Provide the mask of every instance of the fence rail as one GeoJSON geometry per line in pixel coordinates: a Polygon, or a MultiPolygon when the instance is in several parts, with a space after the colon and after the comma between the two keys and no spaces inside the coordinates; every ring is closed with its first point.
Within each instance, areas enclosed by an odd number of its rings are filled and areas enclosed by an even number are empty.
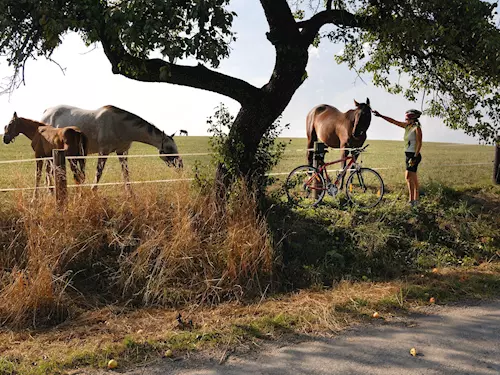
{"type": "MultiPolygon", "coordinates": [[[[170,157],[206,156],[212,155],[212,153],[186,153],[184,154],[150,154],[140,155],[136,154],[128,155],[124,155],[128,158],[145,158],[165,156],[170,157]]],[[[193,181],[195,178],[180,178],[176,179],[164,179],[154,180],[130,181],[127,183],[133,185],[138,184],[168,183],[193,181]]],[[[89,159],[97,159],[101,158],[112,159],[116,159],[125,156],[121,155],[88,155],[86,156],[65,156],[62,158],[66,160],[89,159]]],[[[22,163],[40,161],[55,161],[55,156],[51,157],[0,161],[0,164],[7,164],[22,163]]],[[[493,165],[493,161],[488,163],[466,163],[444,164],[439,164],[439,167],[447,167],[493,165]]],[[[35,190],[35,187],[27,187],[17,188],[0,188],[0,192],[31,191],[35,190]]],[[[98,187],[105,186],[112,186],[123,185],[126,183],[122,181],[118,182],[109,182],[97,184],[98,187]]],[[[90,183],[84,184],[66,184],[65,188],[84,187],[94,186],[95,184],[90,183]]],[[[275,172],[267,174],[269,176],[283,176],[288,175],[290,171],[284,172],[275,172]]],[[[37,187],[40,189],[58,189],[58,179],[56,179],[56,185],[37,187]]],[[[371,168],[377,170],[383,170],[400,169],[399,165],[392,167],[385,167],[371,168]]],[[[352,151],[352,148],[327,148],[331,151],[352,151]]],[[[315,149],[298,149],[294,150],[285,150],[288,152],[298,152],[315,151],[315,149]]],[[[337,172],[342,171],[339,169],[334,169],[327,172],[337,172]]],[[[371,154],[373,153],[365,152],[362,154],[371,154]]],[[[381,152],[384,153],[394,153],[392,152],[381,152]]],[[[64,161],[59,160],[59,164],[64,161]]]]}

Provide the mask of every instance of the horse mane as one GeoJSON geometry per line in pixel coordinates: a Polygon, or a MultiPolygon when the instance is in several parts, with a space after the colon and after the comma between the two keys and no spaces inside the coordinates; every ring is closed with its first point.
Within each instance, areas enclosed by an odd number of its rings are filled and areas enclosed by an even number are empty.
{"type": "Polygon", "coordinates": [[[357,109],[353,109],[349,110],[346,112],[345,113],[346,116],[349,120],[354,122],[355,120],[355,116],[356,112],[360,110],[361,109],[355,108],[357,109]]]}
{"type": "Polygon", "coordinates": [[[138,127],[145,128],[149,134],[163,135],[169,138],[172,138],[166,134],[161,130],[154,125],[145,120],[139,116],[127,111],[112,105],[107,105],[103,107],[117,113],[119,113],[125,116],[125,121],[130,121],[133,125],[138,127]]]}
{"type": "Polygon", "coordinates": [[[49,124],[34,120],[22,117],[19,117],[17,118],[29,124],[29,125],[38,126],[36,127],[45,126],[50,126],[49,124]]]}

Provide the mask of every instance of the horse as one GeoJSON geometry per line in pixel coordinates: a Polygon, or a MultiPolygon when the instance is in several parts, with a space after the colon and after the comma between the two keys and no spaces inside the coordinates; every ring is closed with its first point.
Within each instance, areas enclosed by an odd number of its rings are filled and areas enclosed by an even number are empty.
{"type": "MultiPolygon", "coordinates": [[[[87,156],[87,138],[78,127],[74,126],[58,129],[44,123],[20,117],[15,112],[9,124],[5,127],[3,141],[6,145],[12,142],[21,133],[31,139],[31,145],[35,153],[35,158],[51,157],[53,149],[64,149],[67,156],[87,156]]],[[[70,164],[76,184],[82,184],[85,180],[85,159],[71,159],[70,164]]],[[[42,172],[44,160],[36,160],[36,167],[35,188],[34,197],[37,197],[39,184],[42,172]]],[[[52,187],[52,163],[48,161],[46,166],[47,180],[52,187]]]]}
{"type": "MultiPolygon", "coordinates": [[[[309,165],[312,165],[314,153],[310,149],[314,148],[314,143],[319,140],[326,144],[328,147],[344,149],[361,147],[364,143],[367,137],[367,131],[370,125],[371,119],[371,111],[369,98],[365,103],[358,103],[355,99],[354,102],[356,109],[350,110],[344,113],[332,106],[324,104],[316,106],[308,113],[306,121],[307,145],[307,157],[309,165]]],[[[349,150],[341,150],[341,154],[344,158],[348,156],[349,150]]],[[[345,166],[345,161],[342,165],[345,166]]]]}
{"type": "Polygon", "coordinates": [[[188,136],[188,132],[186,130],[180,129],[180,135],[184,135],[183,134],[186,136],[188,136]]]}
{"type": "Polygon", "coordinates": [[[182,158],[178,156],[178,150],[172,134],[170,137],[150,123],[135,114],[111,105],[107,105],[94,110],[88,110],[66,105],[59,105],[45,110],[41,120],[57,128],[61,128],[78,125],[86,135],[89,141],[88,154],[99,154],[97,170],[92,190],[96,190],[107,160],[106,156],[113,152],[118,155],[126,188],[130,190],[128,164],[126,156],[132,142],[136,141],[152,145],[158,149],[162,160],[170,167],[183,168],[182,158]]]}

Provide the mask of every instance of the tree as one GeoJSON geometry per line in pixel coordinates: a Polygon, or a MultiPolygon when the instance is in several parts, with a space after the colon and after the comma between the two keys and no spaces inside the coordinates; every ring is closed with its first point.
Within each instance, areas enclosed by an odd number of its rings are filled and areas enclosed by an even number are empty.
{"type": "Polygon", "coordinates": [[[274,70],[267,84],[258,88],[242,80],[215,71],[221,60],[229,56],[229,44],[235,39],[230,27],[236,15],[228,10],[229,0],[0,0],[0,53],[6,56],[15,73],[4,91],[13,91],[22,81],[26,60],[39,56],[49,57],[61,42],[61,36],[68,31],[77,31],[88,44],[101,43],[114,72],[139,81],[172,83],[215,92],[234,99],[242,105],[226,141],[227,151],[236,156],[238,174],[247,175],[253,171],[253,164],[260,139],[286,107],[307,76],[308,48],[324,37],[344,44],[344,52],[338,59],[361,72],[372,74],[374,83],[394,93],[401,93],[413,101],[424,95],[428,114],[442,117],[448,126],[462,129],[489,142],[498,141],[500,119],[499,66],[500,33],[495,24],[495,4],[478,0],[259,0],[269,25],[267,40],[275,46],[276,58],[274,70]],[[177,65],[176,59],[194,56],[200,63],[196,66],[177,65]],[[401,85],[394,75],[408,78],[408,85],[401,85]],[[331,25],[330,31],[320,34],[325,25],[331,25]],[[152,58],[159,52],[163,58],[152,58]]]}

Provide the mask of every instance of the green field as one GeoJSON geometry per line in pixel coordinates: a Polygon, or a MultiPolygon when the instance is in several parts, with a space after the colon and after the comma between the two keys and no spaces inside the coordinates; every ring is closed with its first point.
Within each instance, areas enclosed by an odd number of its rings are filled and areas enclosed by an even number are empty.
{"type": "MultiPolygon", "coordinates": [[[[492,172],[493,147],[489,146],[436,143],[424,143],[422,151],[423,159],[419,171],[422,184],[433,181],[442,183],[448,186],[479,186],[490,184],[492,172]]],[[[363,165],[378,169],[386,184],[393,188],[404,187],[404,158],[402,141],[367,141],[370,146],[362,158],[363,165]]],[[[131,181],[174,179],[179,177],[176,171],[167,167],[157,156],[146,158],[133,158],[129,159],[131,181]]],[[[28,188],[34,186],[34,161],[14,164],[0,164],[0,189],[11,188],[28,188]]],[[[295,167],[305,163],[306,140],[300,138],[282,139],[289,143],[280,163],[273,172],[284,174],[282,178],[295,167]]],[[[0,161],[33,158],[33,153],[27,138],[20,136],[14,144],[1,146],[0,161]]],[[[176,141],[181,154],[209,153],[208,137],[177,137],[176,141]]],[[[105,183],[121,181],[121,170],[118,160],[114,158],[108,161],[101,182],[105,183]]],[[[188,156],[183,156],[186,174],[191,175],[196,160],[209,167],[209,156],[188,156]]],[[[134,142],[129,154],[158,154],[157,150],[150,146],[134,142]]],[[[96,160],[90,159],[87,168],[87,181],[91,182],[95,176],[96,160]]],[[[332,150],[327,156],[326,161],[335,160],[340,152],[332,150]]]]}

